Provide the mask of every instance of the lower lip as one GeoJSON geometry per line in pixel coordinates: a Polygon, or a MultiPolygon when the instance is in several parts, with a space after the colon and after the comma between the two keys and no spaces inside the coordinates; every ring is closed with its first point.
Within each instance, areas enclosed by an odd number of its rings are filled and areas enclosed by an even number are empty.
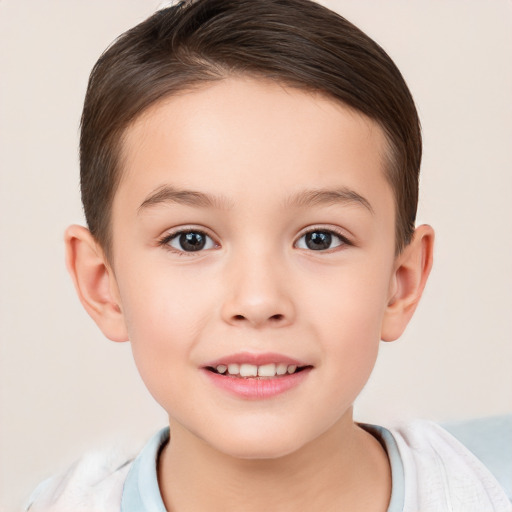
{"type": "Polygon", "coordinates": [[[251,400],[259,400],[271,398],[286,392],[296,387],[307,378],[311,368],[307,368],[297,373],[271,378],[246,378],[234,377],[227,375],[221,375],[205,369],[203,370],[213,384],[225,391],[240,398],[251,400]]]}

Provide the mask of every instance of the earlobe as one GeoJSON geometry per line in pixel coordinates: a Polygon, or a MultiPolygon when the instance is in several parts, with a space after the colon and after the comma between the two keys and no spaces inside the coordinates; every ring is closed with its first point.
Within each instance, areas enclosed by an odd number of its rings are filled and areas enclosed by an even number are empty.
{"type": "Polygon", "coordinates": [[[389,301],[385,313],[380,338],[384,341],[394,341],[402,335],[418,304],[429,276],[433,261],[434,231],[429,225],[422,225],[415,230],[413,239],[397,258],[395,268],[390,285],[390,292],[389,301]]]}
{"type": "Polygon", "coordinates": [[[113,341],[119,342],[128,340],[123,314],[120,306],[115,278],[102,250],[87,228],[73,224],[65,231],[66,259],[67,267],[73,281],[80,300],[86,310],[106,336],[113,341]]]}

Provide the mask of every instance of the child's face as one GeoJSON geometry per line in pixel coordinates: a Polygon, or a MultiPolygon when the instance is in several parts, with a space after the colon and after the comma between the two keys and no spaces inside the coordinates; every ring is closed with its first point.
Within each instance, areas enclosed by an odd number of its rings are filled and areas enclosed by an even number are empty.
{"type": "Polygon", "coordinates": [[[274,457],[291,453],[339,425],[351,423],[351,405],[367,381],[376,358],[387,307],[394,290],[394,204],[392,191],[384,176],[385,137],[376,123],[330,99],[267,82],[241,78],[229,79],[169,98],[150,109],[129,128],[124,139],[123,176],[113,204],[113,269],[117,285],[115,290],[139,370],[150,392],[168,412],[172,426],[197,437],[225,453],[243,457],[274,457]],[[213,373],[209,367],[236,363],[277,364],[276,369],[287,367],[294,361],[305,368],[297,374],[256,380],[213,373]]]}

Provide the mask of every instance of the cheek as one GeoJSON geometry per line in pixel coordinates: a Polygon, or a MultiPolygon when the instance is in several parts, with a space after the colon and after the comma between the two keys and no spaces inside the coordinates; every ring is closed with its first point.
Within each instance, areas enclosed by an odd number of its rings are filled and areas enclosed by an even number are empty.
{"type": "Polygon", "coordinates": [[[120,291],[123,312],[136,365],[146,385],[158,401],[158,390],[164,382],[167,387],[170,379],[177,378],[191,364],[190,355],[198,343],[208,310],[208,296],[201,294],[191,284],[177,278],[173,279],[161,272],[156,271],[141,273],[141,278],[124,280],[130,285],[120,291]]]}
{"type": "Polygon", "coordinates": [[[310,297],[307,308],[313,316],[311,324],[316,331],[315,337],[320,340],[325,364],[329,369],[329,375],[337,373],[336,381],[338,388],[344,388],[345,394],[349,388],[354,399],[369,377],[378,355],[381,327],[386,307],[388,283],[385,272],[351,272],[350,274],[331,281],[324,290],[329,293],[318,293],[310,297]]]}
{"type": "Polygon", "coordinates": [[[135,265],[132,271],[128,268],[125,273],[131,274],[130,278],[122,280],[127,285],[120,289],[121,299],[127,327],[133,342],[144,339],[144,343],[154,344],[165,343],[170,337],[184,341],[183,333],[187,333],[189,338],[194,335],[210,303],[208,287],[204,287],[204,281],[190,274],[187,270],[170,272],[166,265],[155,265],[148,261],[145,268],[139,268],[135,265]]]}
{"type": "Polygon", "coordinates": [[[315,287],[309,287],[308,299],[305,303],[304,313],[305,317],[313,316],[313,324],[324,330],[330,340],[339,338],[347,342],[351,341],[356,344],[371,342],[380,337],[380,328],[387,304],[390,273],[384,269],[369,265],[362,265],[358,268],[350,267],[346,272],[341,271],[329,276],[315,287]]]}

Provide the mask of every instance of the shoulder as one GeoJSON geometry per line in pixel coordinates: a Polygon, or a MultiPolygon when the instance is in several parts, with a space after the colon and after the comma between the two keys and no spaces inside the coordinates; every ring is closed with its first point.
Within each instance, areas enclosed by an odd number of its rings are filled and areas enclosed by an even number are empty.
{"type": "Polygon", "coordinates": [[[451,510],[445,506],[449,503],[453,510],[476,511],[483,510],[508,511],[512,510],[506,488],[503,484],[512,479],[512,462],[507,450],[512,449],[512,417],[484,419],[448,425],[449,430],[429,421],[418,420],[398,425],[389,429],[396,441],[404,467],[406,494],[409,488],[409,497],[416,505],[429,504],[429,510],[451,510]]]}
{"type": "Polygon", "coordinates": [[[30,512],[88,512],[102,512],[119,511],[124,481],[132,463],[131,459],[113,451],[89,453],[87,454],[65,471],[41,483],[32,494],[26,510],[30,512]]]}
{"type": "Polygon", "coordinates": [[[487,467],[506,491],[508,497],[512,502],[512,415],[499,416],[446,423],[441,426],[461,443],[487,467]]]}

